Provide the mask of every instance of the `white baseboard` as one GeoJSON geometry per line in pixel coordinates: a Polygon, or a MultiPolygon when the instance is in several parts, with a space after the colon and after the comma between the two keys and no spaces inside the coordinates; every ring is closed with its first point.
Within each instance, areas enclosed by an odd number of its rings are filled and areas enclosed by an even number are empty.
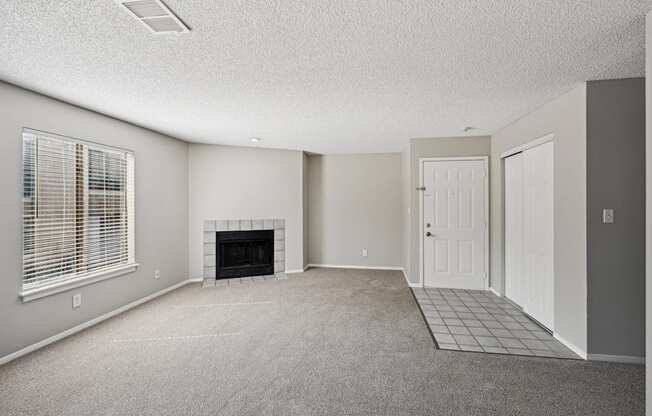
{"type": "Polygon", "coordinates": [[[558,335],[557,333],[553,333],[554,338],[570,349],[576,354],[582,358],[582,359],[587,360],[587,355],[586,351],[585,351],[571,342],[558,335]]]}
{"type": "Polygon", "coordinates": [[[503,296],[494,289],[495,288],[489,287],[489,291],[496,295],[496,296],[501,297],[503,296]]]}
{"type": "Polygon", "coordinates": [[[307,269],[296,269],[292,270],[287,270],[283,273],[289,274],[302,273],[307,269]]]}
{"type": "Polygon", "coordinates": [[[201,278],[192,278],[187,281],[189,283],[195,283],[199,282],[200,283],[204,281],[204,279],[200,277],[201,278]]]}
{"type": "Polygon", "coordinates": [[[601,354],[588,354],[588,360],[594,361],[598,361],[620,363],[633,364],[644,365],[646,361],[646,357],[634,356],[611,355],[601,354]]]}
{"type": "Polygon", "coordinates": [[[403,271],[402,267],[375,266],[370,266],[348,265],[344,265],[322,264],[308,264],[307,268],[312,268],[316,267],[321,268],[328,268],[351,269],[355,269],[376,270],[388,270],[403,271]]]}
{"type": "Polygon", "coordinates": [[[149,295],[95,318],[80,324],[72,328],[33,344],[0,358],[0,365],[2,365],[65,338],[97,324],[133,308],[181,287],[192,282],[201,282],[201,279],[188,279],[149,295]]]}

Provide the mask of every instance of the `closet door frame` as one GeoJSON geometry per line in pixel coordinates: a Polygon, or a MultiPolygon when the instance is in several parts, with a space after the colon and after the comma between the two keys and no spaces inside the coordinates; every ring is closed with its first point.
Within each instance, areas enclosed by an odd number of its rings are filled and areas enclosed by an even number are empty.
{"type": "Polygon", "coordinates": [[[549,133],[526,143],[516,146],[500,154],[501,161],[502,185],[502,231],[503,235],[502,244],[502,260],[503,264],[502,271],[502,295],[506,297],[506,277],[507,261],[506,238],[506,224],[505,209],[506,205],[505,192],[506,187],[505,166],[505,159],[516,154],[521,153],[529,149],[554,141],[554,133],[549,133]]]}

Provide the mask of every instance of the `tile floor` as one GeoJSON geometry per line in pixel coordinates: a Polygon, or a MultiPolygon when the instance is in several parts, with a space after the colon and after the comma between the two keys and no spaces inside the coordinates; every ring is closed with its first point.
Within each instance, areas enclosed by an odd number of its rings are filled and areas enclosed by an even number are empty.
{"type": "Polygon", "coordinates": [[[412,288],[413,292],[439,349],[560,358],[575,359],[580,358],[508,301],[488,291],[429,288],[412,288]]]}
{"type": "Polygon", "coordinates": [[[216,280],[211,278],[203,280],[202,285],[203,288],[212,287],[221,287],[237,285],[248,283],[254,283],[263,281],[284,280],[288,280],[288,275],[282,272],[274,275],[257,276],[216,280]]]}

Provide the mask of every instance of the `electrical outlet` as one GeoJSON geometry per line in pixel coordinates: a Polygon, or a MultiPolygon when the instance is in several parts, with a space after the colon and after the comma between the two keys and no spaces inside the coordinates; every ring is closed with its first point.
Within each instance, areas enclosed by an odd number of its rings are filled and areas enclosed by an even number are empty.
{"type": "Polygon", "coordinates": [[[77,293],[72,296],[72,307],[75,308],[79,308],[81,305],[82,300],[82,296],[81,293],[77,293]]]}
{"type": "Polygon", "coordinates": [[[154,272],[154,277],[155,279],[159,279],[160,277],[160,272],[157,268],[154,272]]]}
{"type": "Polygon", "coordinates": [[[614,210],[612,209],[603,209],[603,223],[607,224],[612,223],[614,223],[614,210]]]}
{"type": "Polygon", "coordinates": [[[363,257],[367,257],[368,255],[368,250],[365,248],[363,248],[362,251],[362,255],[363,257]]]}

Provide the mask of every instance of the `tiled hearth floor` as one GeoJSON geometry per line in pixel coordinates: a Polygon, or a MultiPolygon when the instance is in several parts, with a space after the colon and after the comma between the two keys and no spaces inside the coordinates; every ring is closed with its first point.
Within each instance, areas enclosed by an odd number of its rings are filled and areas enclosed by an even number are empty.
{"type": "Polygon", "coordinates": [[[412,288],[413,292],[439,349],[505,354],[574,359],[580,359],[577,355],[558,341],[553,336],[531,320],[521,311],[504,299],[488,291],[428,288],[412,288]]]}
{"type": "Polygon", "coordinates": [[[205,279],[202,283],[202,287],[221,287],[266,281],[281,280],[287,280],[289,276],[285,273],[277,273],[276,275],[272,275],[258,276],[238,278],[224,279],[205,279]]]}

